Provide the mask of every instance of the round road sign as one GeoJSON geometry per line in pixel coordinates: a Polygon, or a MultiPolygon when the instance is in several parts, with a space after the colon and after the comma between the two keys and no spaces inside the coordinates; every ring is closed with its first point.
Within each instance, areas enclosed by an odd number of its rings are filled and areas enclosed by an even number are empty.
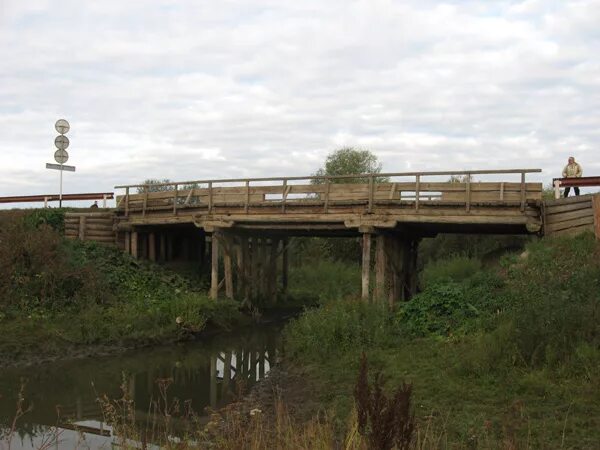
{"type": "Polygon", "coordinates": [[[68,160],[69,156],[66,150],[62,149],[56,150],[56,151],[54,155],[54,158],[57,163],[62,164],[66,163],[68,160]]]}
{"type": "Polygon", "coordinates": [[[65,134],[70,130],[70,126],[67,120],[63,119],[59,119],[55,124],[55,128],[57,132],[61,134],[65,134]]]}
{"type": "Polygon", "coordinates": [[[64,150],[69,147],[70,142],[69,141],[68,137],[67,137],[63,135],[60,135],[55,138],[55,144],[56,148],[60,150],[64,150]]]}

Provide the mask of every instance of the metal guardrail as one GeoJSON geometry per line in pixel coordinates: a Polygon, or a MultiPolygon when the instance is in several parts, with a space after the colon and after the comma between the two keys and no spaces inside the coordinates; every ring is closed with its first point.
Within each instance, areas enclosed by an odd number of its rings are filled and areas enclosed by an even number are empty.
{"type": "Polygon", "coordinates": [[[600,186],[600,176],[594,176],[592,177],[583,177],[561,178],[554,178],[553,183],[555,194],[556,199],[560,198],[560,187],[591,187],[600,186]]]}
{"type": "MultiPolygon", "coordinates": [[[[13,196],[0,197],[0,203],[17,203],[40,202],[44,202],[44,207],[48,207],[48,202],[60,200],[60,195],[56,194],[48,194],[44,195],[13,196]]],[[[103,207],[106,208],[106,200],[114,198],[114,192],[110,192],[106,193],[90,193],[68,194],[62,194],[62,201],[71,200],[103,200],[103,207]]]]}

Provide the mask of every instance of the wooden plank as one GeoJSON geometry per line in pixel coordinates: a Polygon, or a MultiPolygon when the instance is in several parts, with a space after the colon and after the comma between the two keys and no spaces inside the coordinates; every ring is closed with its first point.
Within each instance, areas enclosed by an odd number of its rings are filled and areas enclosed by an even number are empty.
{"type": "Polygon", "coordinates": [[[553,224],[580,218],[583,217],[593,217],[593,210],[590,206],[590,208],[581,209],[573,211],[557,214],[551,215],[547,217],[548,224],[553,224]]]}
{"type": "Polygon", "coordinates": [[[550,200],[545,201],[546,205],[550,207],[557,205],[571,204],[574,203],[587,202],[591,201],[592,194],[587,194],[585,195],[575,196],[550,200]]]}
{"type": "Polygon", "coordinates": [[[591,208],[592,204],[591,200],[588,202],[580,202],[560,205],[550,206],[545,203],[545,209],[547,214],[550,215],[557,214],[583,209],[591,208]]]}
{"type": "Polygon", "coordinates": [[[545,229],[546,233],[551,234],[557,231],[580,226],[585,225],[594,225],[594,217],[591,215],[582,217],[576,219],[560,222],[553,224],[546,224],[545,229]]]}
{"type": "Polygon", "coordinates": [[[594,222],[594,227],[596,239],[600,240],[600,194],[597,194],[593,196],[592,202],[593,206],[594,222]]]}
{"type": "Polygon", "coordinates": [[[369,281],[370,275],[370,267],[371,245],[371,233],[363,233],[362,246],[362,274],[361,295],[362,301],[369,302],[369,291],[370,285],[369,281]]]}
{"type": "Polygon", "coordinates": [[[551,236],[572,236],[580,234],[586,232],[594,232],[594,226],[590,224],[586,224],[588,225],[583,225],[566,229],[556,231],[551,234],[551,236]]]}

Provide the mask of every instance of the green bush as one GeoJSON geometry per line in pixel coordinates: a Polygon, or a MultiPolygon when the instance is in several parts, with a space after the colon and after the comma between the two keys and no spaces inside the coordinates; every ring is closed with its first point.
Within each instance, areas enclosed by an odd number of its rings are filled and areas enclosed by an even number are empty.
{"type": "Polygon", "coordinates": [[[360,291],[360,267],[355,264],[350,264],[337,261],[317,260],[312,263],[306,263],[300,266],[291,268],[290,277],[289,293],[292,298],[309,299],[314,299],[320,303],[332,300],[336,300],[357,297],[360,291]]]}
{"type": "Polygon", "coordinates": [[[324,359],[331,355],[353,350],[359,350],[370,346],[383,345],[393,341],[395,334],[392,318],[386,306],[369,304],[355,300],[333,301],[317,309],[307,311],[300,317],[289,324],[285,330],[285,339],[288,351],[293,355],[307,355],[311,357],[324,359]]]}
{"type": "Polygon", "coordinates": [[[590,345],[600,349],[600,248],[591,233],[575,237],[548,239],[529,245],[527,258],[514,261],[507,271],[506,285],[503,291],[504,309],[497,316],[495,330],[488,335],[479,338],[475,347],[469,356],[471,365],[492,369],[514,364],[527,367],[541,367],[556,368],[576,361],[577,351],[583,345],[590,345]],[[487,358],[486,354],[494,354],[494,358],[487,358]]]}
{"type": "Polygon", "coordinates": [[[459,282],[467,279],[481,270],[481,262],[477,259],[464,256],[455,256],[450,258],[438,260],[430,263],[426,265],[421,275],[421,285],[425,288],[434,284],[447,281],[459,282]]]}

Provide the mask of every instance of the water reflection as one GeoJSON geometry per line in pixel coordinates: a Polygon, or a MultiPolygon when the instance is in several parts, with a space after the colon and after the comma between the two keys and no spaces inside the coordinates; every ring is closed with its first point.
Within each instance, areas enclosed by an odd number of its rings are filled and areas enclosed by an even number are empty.
{"type": "MultiPolygon", "coordinates": [[[[23,409],[28,411],[17,421],[12,438],[11,449],[38,448],[42,439],[60,428],[61,445],[51,442],[49,448],[97,448],[107,444],[106,435],[112,431],[103,422],[103,415],[97,398],[104,395],[114,400],[122,396],[122,389],[127,389],[127,396],[134,401],[136,421],[148,420],[152,403],[161,397],[158,380],[169,380],[168,400],[189,401],[192,409],[201,417],[206,407],[219,408],[232,401],[243,384],[248,388],[267,374],[276,361],[279,345],[279,326],[248,330],[236,335],[220,337],[206,341],[139,350],[112,357],[60,362],[21,369],[8,369],[0,372],[0,422],[5,430],[10,429],[15,414],[21,380],[25,383],[23,409]],[[80,442],[81,434],[73,431],[73,427],[85,431],[86,442],[80,442]]],[[[8,438],[5,434],[0,444],[0,448],[7,448],[8,438]]]]}

